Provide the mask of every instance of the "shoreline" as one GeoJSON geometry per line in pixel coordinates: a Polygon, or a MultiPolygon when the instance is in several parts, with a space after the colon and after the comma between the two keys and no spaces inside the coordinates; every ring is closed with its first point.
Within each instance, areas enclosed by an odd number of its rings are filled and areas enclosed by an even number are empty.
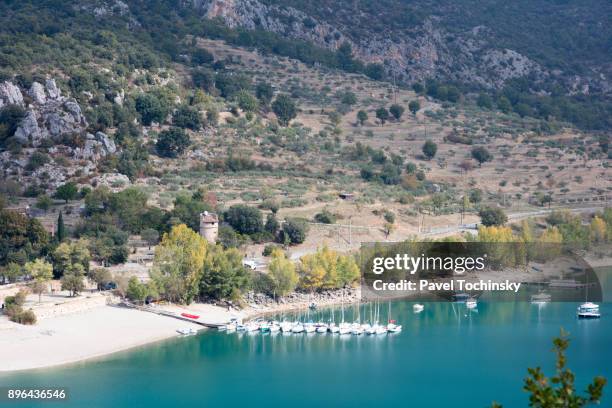
{"type": "MultiPolygon", "coordinates": [[[[96,307],[41,319],[35,326],[24,326],[9,322],[0,325],[0,359],[3,363],[0,367],[0,376],[8,375],[25,371],[50,369],[100,359],[114,354],[136,349],[180,337],[176,330],[182,327],[193,327],[199,332],[209,329],[202,326],[149,312],[104,304],[96,307]],[[55,351],[52,356],[39,352],[46,349],[55,351]],[[112,322],[112,327],[108,327],[108,322],[112,322]],[[78,337],[85,332],[85,336],[78,337]]],[[[177,313],[189,312],[205,316],[212,322],[225,323],[233,316],[246,321],[275,314],[294,313],[307,309],[311,302],[315,302],[318,308],[326,308],[343,304],[352,305],[363,302],[361,287],[324,292],[313,295],[301,293],[293,293],[276,301],[269,297],[261,295],[247,295],[247,306],[241,309],[233,309],[206,303],[196,303],[189,305],[168,305],[158,306],[163,310],[177,313]]],[[[514,270],[514,274],[521,277],[524,283],[543,275],[514,270]]],[[[506,273],[499,273],[492,276],[498,280],[506,273]]],[[[389,302],[406,297],[389,297],[389,302]]]]}
{"type": "MultiPolygon", "coordinates": [[[[51,369],[98,360],[115,354],[132,350],[181,337],[175,330],[182,327],[193,327],[199,332],[214,329],[149,312],[110,305],[100,305],[98,307],[58,316],[42,319],[34,326],[25,326],[10,322],[0,326],[0,376],[9,376],[27,371],[51,369]],[[103,325],[109,321],[115,324],[110,330],[103,325]],[[53,353],[44,353],[43,350],[53,350],[53,353]]],[[[189,311],[215,316],[220,321],[228,322],[231,317],[237,316],[245,321],[277,313],[294,312],[308,308],[310,302],[298,294],[291,294],[298,299],[274,303],[268,302],[262,305],[250,304],[243,309],[231,310],[210,304],[196,303],[188,306],[180,305],[167,305],[162,309],[176,312],[189,311]]],[[[331,296],[329,299],[316,302],[318,307],[325,307],[342,304],[341,298],[331,296]]],[[[353,295],[348,299],[343,299],[345,304],[354,304],[360,302],[359,288],[350,290],[353,295]]]]}

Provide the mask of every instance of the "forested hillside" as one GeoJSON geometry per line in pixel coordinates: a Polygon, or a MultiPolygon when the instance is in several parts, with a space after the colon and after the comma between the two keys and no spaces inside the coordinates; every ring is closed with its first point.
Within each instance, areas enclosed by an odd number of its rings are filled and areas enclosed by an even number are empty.
{"type": "Polygon", "coordinates": [[[53,69],[74,69],[95,60],[111,60],[124,66],[153,66],[165,61],[180,61],[188,53],[182,41],[187,34],[222,39],[236,45],[255,47],[263,51],[296,58],[310,64],[318,63],[352,72],[362,72],[375,79],[395,80],[406,86],[423,87],[427,94],[443,101],[455,102],[461,98],[475,101],[480,97],[481,104],[505,111],[512,110],[521,115],[569,121],[584,129],[604,130],[611,128],[610,77],[612,48],[611,25],[612,6],[606,1],[557,1],[547,0],[503,2],[497,0],[475,1],[400,1],[396,0],[339,2],[330,0],[298,1],[252,0],[223,2],[215,0],[98,1],[6,1],[1,4],[0,68],[4,74],[40,68],[39,64],[53,65],[53,69]]]}

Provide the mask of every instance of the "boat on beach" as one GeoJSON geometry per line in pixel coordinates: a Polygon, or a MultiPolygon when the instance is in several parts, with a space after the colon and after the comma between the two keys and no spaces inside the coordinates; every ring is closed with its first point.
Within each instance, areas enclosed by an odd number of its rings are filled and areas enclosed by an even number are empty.
{"type": "Polygon", "coordinates": [[[196,330],[193,328],[180,328],[182,329],[177,329],[177,331],[180,335],[184,336],[188,336],[197,334],[197,330],[196,330]]]}

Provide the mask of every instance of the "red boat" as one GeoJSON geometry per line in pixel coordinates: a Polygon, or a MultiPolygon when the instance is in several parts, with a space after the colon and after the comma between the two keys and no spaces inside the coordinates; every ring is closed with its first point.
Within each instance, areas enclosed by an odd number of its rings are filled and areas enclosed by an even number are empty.
{"type": "Polygon", "coordinates": [[[181,316],[192,319],[197,319],[201,316],[198,315],[195,315],[187,313],[181,313],[181,316]]]}

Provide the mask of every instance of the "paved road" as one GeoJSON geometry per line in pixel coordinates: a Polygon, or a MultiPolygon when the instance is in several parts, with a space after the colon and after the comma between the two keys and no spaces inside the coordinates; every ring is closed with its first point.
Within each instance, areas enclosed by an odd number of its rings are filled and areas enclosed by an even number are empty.
{"type": "MultiPolygon", "coordinates": [[[[554,211],[561,210],[566,210],[572,213],[592,213],[603,210],[606,206],[596,206],[592,207],[566,208],[563,207],[557,208],[544,209],[532,211],[512,213],[508,214],[508,220],[514,222],[533,217],[540,217],[549,214],[554,211]]],[[[474,232],[478,229],[479,223],[471,223],[473,224],[452,225],[445,227],[433,228],[429,231],[419,235],[429,237],[439,235],[461,232],[474,232]]]]}

